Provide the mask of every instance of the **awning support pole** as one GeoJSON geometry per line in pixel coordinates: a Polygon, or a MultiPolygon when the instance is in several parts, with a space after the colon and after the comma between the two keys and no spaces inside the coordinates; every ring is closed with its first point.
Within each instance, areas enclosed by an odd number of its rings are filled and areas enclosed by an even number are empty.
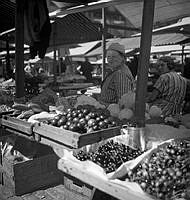
{"type": "Polygon", "coordinates": [[[142,30],[140,48],[140,54],[138,67],[137,82],[136,94],[135,111],[135,117],[137,122],[140,127],[144,127],[145,125],[145,107],[147,90],[148,72],[149,65],[150,53],[152,37],[152,33],[154,14],[155,0],[144,0],[143,12],[142,25],[142,30]]]}
{"type": "Polygon", "coordinates": [[[182,45],[182,50],[181,59],[182,67],[181,72],[183,76],[184,73],[184,51],[185,45],[182,45]]]}
{"type": "Polygon", "coordinates": [[[16,98],[20,98],[25,96],[24,87],[25,78],[24,77],[24,1],[22,0],[16,0],[16,13],[15,18],[16,36],[16,55],[15,53],[16,67],[15,82],[16,86],[16,98]]]}
{"type": "Polygon", "coordinates": [[[56,23],[54,23],[53,30],[53,68],[54,82],[55,84],[57,77],[56,79],[57,75],[57,63],[56,59],[57,55],[56,47],[55,42],[56,44],[56,38],[57,34],[56,36],[57,27],[56,23]]]}
{"type": "Polygon", "coordinates": [[[11,71],[10,60],[10,56],[9,49],[10,51],[9,44],[9,39],[7,34],[6,39],[6,53],[7,51],[6,60],[6,78],[10,78],[11,76],[11,71]]]}
{"type": "Polygon", "coordinates": [[[182,60],[182,64],[184,64],[184,51],[185,45],[182,45],[182,55],[181,60],[182,58],[181,62],[182,60]]]}
{"type": "Polygon", "coordinates": [[[105,77],[105,66],[106,50],[106,8],[102,8],[102,51],[103,49],[102,56],[102,81],[105,77]]]}

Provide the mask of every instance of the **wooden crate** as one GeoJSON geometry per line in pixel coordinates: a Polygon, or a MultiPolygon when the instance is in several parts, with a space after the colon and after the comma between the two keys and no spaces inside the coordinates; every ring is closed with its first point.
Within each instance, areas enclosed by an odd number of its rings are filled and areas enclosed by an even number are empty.
{"type": "Polygon", "coordinates": [[[0,112],[0,118],[1,118],[5,115],[12,114],[14,112],[13,108],[12,110],[3,112],[0,112]]]}
{"type": "Polygon", "coordinates": [[[3,116],[1,120],[1,124],[3,128],[11,130],[14,130],[18,132],[21,132],[27,135],[31,135],[32,133],[32,127],[33,127],[32,123],[30,123],[26,121],[19,119],[6,115],[7,116],[3,116]]]}
{"type": "Polygon", "coordinates": [[[73,176],[66,173],[64,173],[64,190],[63,188],[64,194],[64,200],[102,200],[118,200],[116,198],[97,189],[91,185],[88,184],[78,179],[73,176]]]}
{"type": "Polygon", "coordinates": [[[93,199],[95,189],[91,186],[67,174],[64,174],[64,200],[92,200],[92,197],[93,199]]]}
{"type": "Polygon", "coordinates": [[[51,186],[57,185],[63,182],[63,175],[61,171],[57,169],[57,163],[59,159],[59,157],[55,154],[51,148],[44,145],[38,144],[38,152],[36,153],[37,157],[32,159],[19,162],[14,161],[8,157],[2,156],[2,160],[1,169],[3,175],[3,179],[2,183],[3,187],[7,189],[7,187],[10,194],[11,195],[22,195],[26,193],[32,192],[36,190],[45,188],[51,186]]]}
{"type": "Polygon", "coordinates": [[[65,145],[70,147],[73,148],[80,148],[89,144],[93,144],[94,143],[99,142],[102,140],[110,138],[115,136],[120,135],[120,127],[115,127],[92,132],[90,133],[81,134],[76,132],[74,132],[56,127],[49,125],[41,123],[40,124],[36,124],[33,129],[33,132],[40,135],[41,136],[49,139],[65,146],[65,145]]]}

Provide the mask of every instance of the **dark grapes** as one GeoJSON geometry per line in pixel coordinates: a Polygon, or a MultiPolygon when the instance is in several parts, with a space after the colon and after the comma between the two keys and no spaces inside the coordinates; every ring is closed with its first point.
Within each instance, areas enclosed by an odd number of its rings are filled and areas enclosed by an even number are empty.
{"type": "Polygon", "coordinates": [[[80,152],[76,155],[75,155],[77,159],[83,161],[88,159],[94,162],[104,168],[106,173],[109,173],[115,171],[119,166],[120,168],[121,164],[129,160],[131,160],[135,158],[141,154],[142,152],[139,150],[133,149],[130,147],[120,143],[115,142],[112,140],[111,140],[107,142],[107,143],[100,146],[99,147],[95,152],[89,154],[83,153],[85,152],[80,152]]]}
{"type": "Polygon", "coordinates": [[[178,142],[176,141],[164,147],[158,149],[158,151],[152,155],[149,159],[145,159],[133,172],[128,173],[128,180],[139,183],[143,190],[159,199],[163,199],[164,200],[169,199],[182,198],[189,199],[185,198],[188,188],[189,183],[190,185],[190,165],[189,154],[186,142],[178,142]]]}

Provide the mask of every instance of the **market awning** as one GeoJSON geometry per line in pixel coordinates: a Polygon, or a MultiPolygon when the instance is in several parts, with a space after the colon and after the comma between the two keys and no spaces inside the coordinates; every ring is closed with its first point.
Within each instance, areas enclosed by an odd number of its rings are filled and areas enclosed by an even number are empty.
{"type": "MultiPolygon", "coordinates": [[[[156,0],[155,2],[154,23],[154,29],[159,27],[164,26],[171,24],[175,22],[179,19],[185,17],[190,16],[190,11],[189,13],[190,7],[190,1],[188,0],[161,0],[156,0]]],[[[143,1],[141,0],[137,1],[131,0],[132,1],[128,1],[124,4],[116,5],[116,7],[130,22],[132,27],[141,27],[142,21],[143,1]]]]}
{"type": "Polygon", "coordinates": [[[70,48],[69,51],[69,55],[74,57],[75,56],[84,56],[86,54],[90,51],[98,46],[100,46],[101,42],[102,41],[95,41],[86,43],[78,44],[80,46],[75,48],[70,48]]]}
{"type": "Polygon", "coordinates": [[[0,33],[1,33],[10,29],[14,28],[15,24],[15,3],[11,1],[7,0],[1,0],[0,3],[0,20],[1,18],[0,33]]]}
{"type": "MultiPolygon", "coordinates": [[[[126,17],[129,23],[128,26],[139,28],[141,27],[142,19],[142,14],[143,0],[84,0],[78,0],[80,1],[74,0],[46,0],[48,7],[50,13],[51,11],[51,16],[57,16],[70,13],[82,12],[87,10],[100,9],[104,7],[115,6],[121,14],[126,17]]],[[[156,0],[154,20],[154,28],[158,28],[162,26],[168,25],[175,22],[181,18],[190,16],[190,1],[188,0],[156,0]]],[[[14,28],[15,24],[15,0],[9,1],[11,0],[2,0],[0,3],[0,10],[1,8],[0,17],[1,21],[0,32],[1,33],[7,30],[14,28]]]]}
{"type": "MultiPolygon", "coordinates": [[[[56,13],[56,15],[66,14],[67,13],[82,12],[87,10],[100,9],[104,7],[115,6],[121,14],[127,18],[128,22],[128,26],[132,28],[140,28],[142,24],[142,18],[143,0],[111,0],[87,1],[79,1],[71,0],[73,1],[63,0],[48,0],[50,1],[55,5],[60,8],[59,12],[56,13]],[[86,4],[83,3],[86,2],[86,4]],[[69,2],[70,4],[67,3],[69,2]]],[[[185,17],[190,16],[190,1],[188,0],[166,0],[168,1],[162,0],[155,0],[155,7],[154,24],[154,28],[159,28],[157,27],[165,26],[171,24],[175,22],[179,19],[185,17]]]]}
{"type": "MultiPolygon", "coordinates": [[[[179,44],[187,40],[188,38],[188,37],[182,34],[171,33],[173,34],[169,34],[153,35],[152,38],[152,46],[164,45],[175,44],[179,44]]],[[[131,38],[121,38],[115,39],[115,43],[116,42],[120,43],[124,45],[126,50],[128,49],[132,49],[139,48],[140,46],[140,37],[133,37],[131,38]]],[[[86,56],[93,56],[102,54],[102,47],[100,47],[88,53],[86,56]]],[[[108,41],[107,46],[109,46],[109,42],[108,41]]]]}
{"type": "Polygon", "coordinates": [[[159,34],[164,33],[180,33],[190,35],[190,17],[185,17],[187,18],[184,18],[180,20],[176,23],[172,24],[168,26],[165,26],[154,30],[153,33],[159,34]]]}
{"type": "MultiPolygon", "coordinates": [[[[101,40],[102,36],[102,32],[100,27],[96,24],[95,24],[81,13],[73,13],[75,14],[70,14],[56,20],[52,25],[52,30],[50,40],[50,47],[53,46],[65,45],[82,43],[87,42],[101,40]]],[[[106,37],[108,38],[112,37],[112,35],[108,33],[107,33],[106,37]]]]}
{"type": "MultiPolygon", "coordinates": [[[[166,53],[175,52],[179,52],[179,50],[182,54],[182,46],[180,45],[166,45],[164,46],[152,46],[151,49],[151,53],[166,53]]],[[[190,47],[188,46],[187,45],[184,49],[185,52],[190,50],[190,47]]]]}

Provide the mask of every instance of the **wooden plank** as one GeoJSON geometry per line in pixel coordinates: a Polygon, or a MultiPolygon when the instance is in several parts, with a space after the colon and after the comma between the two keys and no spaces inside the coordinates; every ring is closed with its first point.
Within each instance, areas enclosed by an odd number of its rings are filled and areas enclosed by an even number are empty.
{"type": "Polygon", "coordinates": [[[58,163],[58,168],[67,174],[68,174],[96,188],[121,200],[153,200],[147,195],[141,195],[143,194],[137,192],[135,193],[131,190],[128,188],[119,185],[114,183],[114,182],[104,178],[101,178],[94,173],[92,173],[89,171],[85,169],[86,168],[79,165],[79,164],[72,161],[68,159],[69,160],[66,160],[60,159],[58,163]]]}
{"type": "Polygon", "coordinates": [[[56,142],[62,145],[64,145],[73,148],[79,148],[86,145],[98,142],[105,139],[110,138],[115,136],[120,135],[120,127],[115,127],[92,132],[90,133],[82,134],[63,129],[49,125],[44,124],[40,123],[42,124],[36,124],[33,129],[33,132],[38,134],[43,137],[41,139],[42,141],[44,137],[45,138],[54,142],[56,142]]]}
{"type": "Polygon", "coordinates": [[[153,24],[154,12],[155,0],[144,0],[143,12],[142,27],[142,31],[140,49],[140,54],[138,67],[137,82],[136,96],[135,107],[135,117],[140,127],[145,127],[145,107],[147,90],[148,74],[149,63],[150,57],[150,52],[152,37],[152,30],[153,24]]]}
{"type": "Polygon", "coordinates": [[[59,158],[58,157],[56,154],[50,154],[52,155],[48,155],[41,157],[30,160],[20,163],[18,163],[14,164],[14,174],[15,178],[17,178],[21,179],[25,177],[33,176],[37,176],[38,173],[39,175],[43,173],[49,173],[52,171],[58,170],[57,169],[57,163],[59,158]]]}
{"type": "Polygon", "coordinates": [[[64,149],[71,150],[73,150],[73,147],[67,146],[66,145],[53,140],[48,139],[43,137],[40,138],[40,143],[43,144],[47,145],[53,148],[54,152],[61,158],[64,154],[64,149]]]}
{"type": "Polygon", "coordinates": [[[60,143],[65,144],[72,147],[77,148],[78,146],[78,142],[79,134],[77,133],[71,132],[73,131],[65,130],[60,128],[54,127],[50,125],[42,124],[36,124],[34,127],[33,132],[43,136],[51,140],[58,141],[60,143]]]}
{"type": "Polygon", "coordinates": [[[86,145],[91,144],[102,141],[103,140],[116,136],[121,134],[120,131],[120,127],[116,127],[112,128],[104,129],[101,130],[86,134],[84,134],[80,135],[79,142],[78,141],[78,146],[79,148],[86,145]]]}
{"type": "Polygon", "coordinates": [[[19,119],[7,116],[4,116],[1,120],[1,125],[9,128],[12,129],[22,132],[27,133],[25,134],[31,135],[32,133],[32,125],[33,127],[32,123],[27,122],[19,119]]]}
{"type": "Polygon", "coordinates": [[[10,189],[10,195],[21,195],[32,192],[37,190],[46,188],[52,186],[60,184],[62,181],[62,174],[61,172],[57,170],[58,171],[54,171],[47,173],[45,173],[38,175],[35,176],[21,177],[21,179],[15,178],[17,179],[13,179],[13,177],[9,177],[6,173],[3,173],[4,187],[6,187],[10,189]]]}

